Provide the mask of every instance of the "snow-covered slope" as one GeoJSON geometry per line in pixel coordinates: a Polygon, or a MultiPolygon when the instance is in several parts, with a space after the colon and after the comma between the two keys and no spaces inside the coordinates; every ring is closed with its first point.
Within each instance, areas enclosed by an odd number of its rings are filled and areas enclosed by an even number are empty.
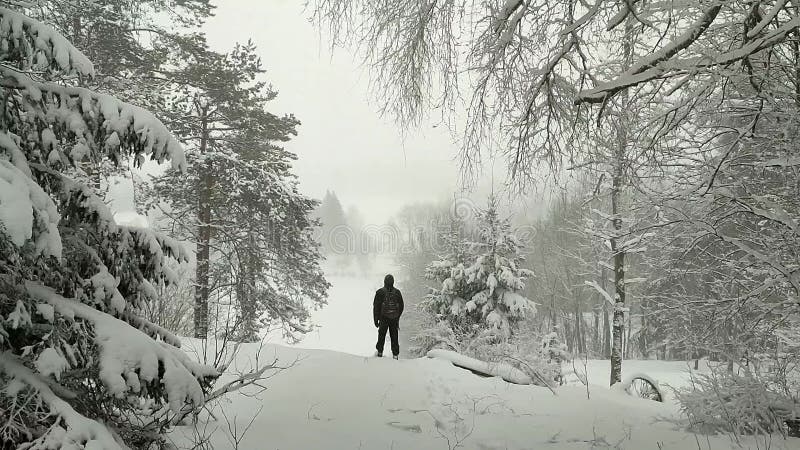
{"type": "MultiPolygon", "coordinates": [[[[197,426],[200,434],[209,434],[214,448],[233,448],[232,430],[241,437],[239,449],[583,449],[592,448],[663,449],[695,449],[699,438],[703,449],[725,449],[736,447],[726,436],[695,436],[682,430],[672,422],[674,407],[632,397],[600,387],[591,387],[589,400],[584,386],[566,386],[557,390],[558,396],[541,387],[512,385],[496,378],[481,378],[446,361],[429,358],[398,360],[364,357],[330,351],[267,346],[261,352],[261,360],[277,357],[284,366],[296,361],[292,367],[275,374],[265,382],[266,390],[251,397],[235,394],[215,408],[216,421],[203,414],[197,426]]],[[[171,435],[180,448],[188,448],[197,431],[192,427],[181,427],[171,435]]],[[[237,362],[240,368],[246,368],[258,346],[243,346],[237,362]]],[[[800,448],[800,440],[784,441],[777,439],[770,448],[800,448]]]]}

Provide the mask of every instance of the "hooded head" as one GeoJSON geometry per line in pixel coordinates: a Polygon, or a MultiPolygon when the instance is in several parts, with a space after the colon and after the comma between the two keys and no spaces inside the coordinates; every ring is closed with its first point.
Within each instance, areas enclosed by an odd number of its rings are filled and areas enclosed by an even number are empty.
{"type": "Polygon", "coordinates": [[[387,274],[384,279],[384,287],[389,290],[393,288],[394,280],[394,279],[393,275],[389,274],[387,274]]]}

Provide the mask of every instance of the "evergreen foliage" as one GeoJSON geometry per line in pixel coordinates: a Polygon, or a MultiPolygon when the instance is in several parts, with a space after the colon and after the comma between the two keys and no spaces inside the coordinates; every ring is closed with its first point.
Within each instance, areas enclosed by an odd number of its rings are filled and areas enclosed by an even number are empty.
{"type": "Polygon", "coordinates": [[[7,8],[0,8],[0,71],[4,77],[0,139],[0,316],[0,407],[5,425],[0,431],[0,444],[15,448],[25,444],[34,448],[141,448],[161,441],[161,434],[170,424],[171,417],[200,407],[217,370],[194,362],[181,351],[178,337],[142,317],[142,307],[157,294],[157,287],[177,281],[168,264],[169,258],[184,262],[189,256],[178,242],[148,230],[115,225],[110,211],[87,185],[74,177],[81,161],[105,159],[117,163],[128,157],[140,165],[146,157],[160,162],[169,159],[177,172],[187,170],[181,145],[154,116],[145,110],[75,84],[96,75],[91,61],[65,38],[46,25],[7,8]]]}
{"type": "Polygon", "coordinates": [[[280,145],[294,136],[299,122],[293,115],[277,116],[267,111],[267,105],[278,94],[260,78],[264,70],[252,44],[246,43],[223,55],[201,48],[182,56],[183,65],[172,76],[182,81],[180,90],[170,98],[170,120],[180,137],[188,143],[190,168],[186,175],[171,171],[155,180],[149,198],[154,203],[165,202],[171,218],[186,238],[197,243],[196,283],[194,320],[196,337],[204,338],[211,332],[235,331],[237,339],[256,340],[264,327],[280,326],[291,339],[308,330],[308,308],[324,305],[328,285],[319,266],[321,255],[313,237],[315,222],[310,215],[318,203],[299,193],[296,178],[291,171],[296,156],[280,145]],[[233,298],[233,320],[218,309],[209,312],[210,299],[218,297],[233,298]]]}

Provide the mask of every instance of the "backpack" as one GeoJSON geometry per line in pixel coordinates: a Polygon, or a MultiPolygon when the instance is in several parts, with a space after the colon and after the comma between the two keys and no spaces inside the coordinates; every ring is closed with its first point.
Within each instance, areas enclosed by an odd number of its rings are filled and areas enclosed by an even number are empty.
{"type": "Polygon", "coordinates": [[[384,289],[385,293],[381,308],[381,317],[389,319],[396,319],[400,317],[400,303],[398,297],[398,292],[396,289],[392,289],[391,291],[384,289]]]}

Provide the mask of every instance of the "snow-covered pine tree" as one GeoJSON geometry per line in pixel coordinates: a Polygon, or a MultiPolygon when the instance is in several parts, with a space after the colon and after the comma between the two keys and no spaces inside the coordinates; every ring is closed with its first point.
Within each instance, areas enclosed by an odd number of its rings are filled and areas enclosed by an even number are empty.
{"type": "Polygon", "coordinates": [[[512,232],[510,221],[500,216],[495,195],[489,197],[487,209],[480,212],[478,219],[479,240],[468,244],[468,251],[472,258],[472,263],[464,268],[464,275],[468,284],[478,289],[467,301],[465,307],[468,314],[478,314],[479,319],[489,327],[499,332],[501,337],[506,338],[511,336],[514,322],[524,317],[526,313],[535,312],[535,304],[521,294],[525,286],[524,280],[533,275],[531,271],[520,266],[524,259],[521,244],[512,232]]]}
{"type": "Polygon", "coordinates": [[[150,200],[154,203],[166,203],[172,223],[186,239],[197,243],[195,302],[194,317],[195,337],[204,338],[211,334],[235,330],[238,339],[255,340],[261,327],[269,325],[281,326],[289,337],[307,330],[308,305],[320,306],[324,303],[328,287],[319,265],[321,257],[313,236],[314,223],[309,215],[317,203],[298,192],[296,176],[291,171],[296,156],[279,145],[294,136],[299,122],[293,115],[277,116],[267,111],[268,104],[278,93],[258,78],[265,72],[252,44],[236,45],[228,54],[219,54],[204,47],[182,50],[185,54],[175,56],[186,64],[176,70],[174,76],[185,81],[182,94],[173,98],[170,120],[179,129],[178,135],[187,141],[188,159],[191,163],[187,174],[170,171],[154,180],[150,200]],[[230,300],[221,305],[210,303],[215,298],[230,300]]]}
{"type": "Polygon", "coordinates": [[[523,281],[533,273],[519,266],[523,260],[522,247],[512,232],[509,220],[499,215],[496,197],[490,196],[486,210],[480,211],[477,220],[477,241],[465,242],[462,232],[464,225],[456,218],[452,219],[451,226],[445,241],[446,249],[444,256],[430,264],[426,272],[428,278],[441,283],[441,287],[432,289],[423,306],[450,326],[458,334],[469,334],[476,329],[489,330],[502,340],[511,337],[514,322],[524,317],[527,312],[535,311],[535,305],[521,294],[525,285],[523,281]]]}
{"type": "Polygon", "coordinates": [[[185,259],[187,255],[179,243],[147,230],[116,226],[109,210],[90,188],[74,179],[77,164],[87,158],[105,158],[117,162],[129,156],[138,165],[147,157],[160,162],[170,158],[175,169],[186,170],[182,147],[150,112],[74,85],[94,73],[92,62],[61,35],[45,24],[0,6],[0,53],[3,93],[0,136],[0,409],[4,425],[0,429],[1,448],[143,448],[158,441],[172,414],[203,405],[206,382],[217,376],[215,369],[195,363],[181,351],[179,338],[140,317],[140,309],[146,299],[156,295],[156,286],[175,281],[165,264],[168,258],[185,259]]]}
{"type": "MultiPolygon", "coordinates": [[[[80,1],[39,0],[15,2],[21,5],[29,4],[21,12],[34,19],[45,22],[70,41],[92,60],[97,76],[84,81],[85,86],[97,92],[110,94],[122,100],[145,108],[163,119],[164,101],[173,89],[170,72],[175,66],[166,64],[172,47],[191,45],[198,37],[189,30],[198,27],[214,10],[208,0],[140,0],[134,1],[102,0],[80,1]]],[[[130,168],[126,165],[117,165],[101,159],[82,161],[81,168],[84,172],[77,179],[88,179],[93,188],[101,195],[109,186],[107,177],[124,175],[130,168]]]]}
{"type": "MultiPolygon", "coordinates": [[[[227,188],[228,201],[217,208],[232,226],[225,243],[234,250],[237,316],[236,338],[249,341],[257,340],[262,328],[281,328],[288,339],[296,339],[298,335],[308,331],[309,305],[316,307],[324,305],[329,284],[325,279],[319,264],[322,257],[313,234],[313,222],[310,215],[317,202],[301,194],[298,189],[297,178],[291,173],[289,161],[295,156],[280,148],[263,142],[257,155],[238,155],[232,151],[227,160],[220,161],[215,165],[223,176],[217,181],[227,188]]],[[[254,141],[247,148],[251,150],[259,147],[254,141]]]]}

